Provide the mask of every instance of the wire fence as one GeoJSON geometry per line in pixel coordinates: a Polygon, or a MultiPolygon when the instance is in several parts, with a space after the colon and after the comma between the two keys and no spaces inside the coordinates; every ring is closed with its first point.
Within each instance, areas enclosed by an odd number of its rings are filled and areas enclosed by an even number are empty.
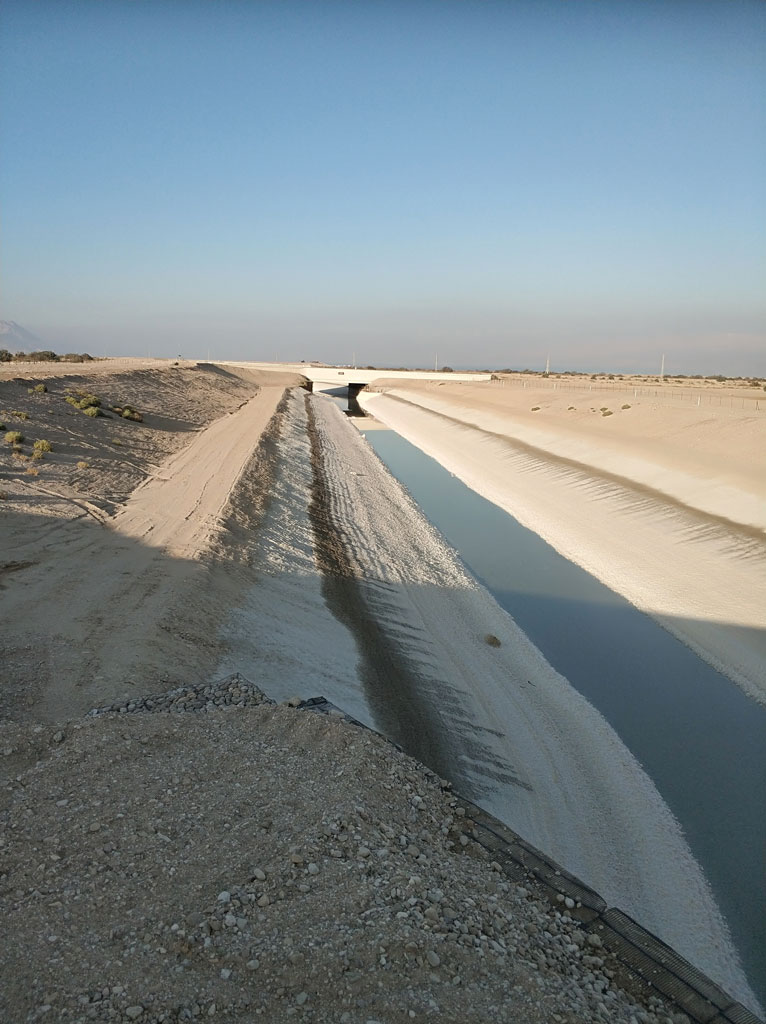
{"type": "Polygon", "coordinates": [[[650,398],[663,403],[703,407],[715,407],[741,409],[753,412],[766,412],[766,392],[737,395],[727,391],[718,391],[714,388],[642,385],[633,385],[608,381],[598,381],[578,382],[538,378],[530,381],[508,376],[494,379],[493,386],[512,387],[533,390],[547,389],[552,391],[569,392],[584,395],[596,392],[605,392],[640,398],[650,398]]]}

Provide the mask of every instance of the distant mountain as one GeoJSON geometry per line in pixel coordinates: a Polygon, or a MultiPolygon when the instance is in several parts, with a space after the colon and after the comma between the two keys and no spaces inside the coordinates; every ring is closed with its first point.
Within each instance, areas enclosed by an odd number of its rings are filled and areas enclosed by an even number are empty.
{"type": "Polygon", "coordinates": [[[45,343],[40,338],[17,323],[13,321],[0,320],[0,348],[13,352],[45,349],[45,343]]]}

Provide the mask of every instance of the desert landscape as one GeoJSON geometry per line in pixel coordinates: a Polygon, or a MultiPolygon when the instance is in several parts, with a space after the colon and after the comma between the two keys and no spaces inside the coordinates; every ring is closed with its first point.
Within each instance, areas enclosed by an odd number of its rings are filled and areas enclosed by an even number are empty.
{"type": "MultiPolygon", "coordinates": [[[[359,1022],[414,1020],[616,1021],[671,1024],[698,1019],[628,972],[578,916],[580,905],[562,893],[551,904],[534,882],[509,877],[476,838],[471,802],[524,825],[529,839],[665,940],[741,1002],[758,1010],[708,886],[650,780],[598,714],[566,684],[464,567],[334,404],[304,391],[300,375],[193,362],[106,360],[85,365],[0,367],[0,606],[3,621],[0,744],[3,756],[2,903],[12,944],[3,949],[1,1011],[5,1020],[301,1020],[359,1022]],[[300,701],[320,695],[401,747],[336,715],[311,714],[300,701]]],[[[498,380],[479,385],[380,386],[362,404],[467,479],[477,470],[488,493],[653,614],[705,622],[704,636],[687,637],[757,699],[762,611],[763,410],[715,409],[704,421],[652,400],[591,401],[498,380]],[[667,588],[650,564],[642,577],[627,555],[655,544],[658,494],[671,506],[689,543],[658,551],[658,559],[705,559],[692,594],[667,588]],[[476,430],[495,443],[514,438],[517,478],[541,478],[521,464],[545,451],[551,498],[546,516],[532,480],[507,497],[508,454],[476,460],[476,430]],[[603,523],[576,506],[577,472],[602,484],[603,523]],[[638,512],[623,503],[607,491],[628,481],[646,500],[638,512]],[[756,639],[744,652],[725,630],[744,625],[756,639]]]]}

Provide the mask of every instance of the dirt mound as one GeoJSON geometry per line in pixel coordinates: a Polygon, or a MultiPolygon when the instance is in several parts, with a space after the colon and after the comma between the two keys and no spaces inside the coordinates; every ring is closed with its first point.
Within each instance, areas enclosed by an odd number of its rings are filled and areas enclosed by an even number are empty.
{"type": "Polygon", "coordinates": [[[436,776],[373,734],[331,717],[265,704],[200,714],[114,714],[81,720],[45,734],[40,727],[5,726],[1,746],[11,770],[2,792],[3,910],[6,934],[15,938],[3,946],[0,1015],[4,1020],[121,1021],[161,1022],[202,1018],[230,1020],[392,1021],[436,1019],[446,1021],[667,1021],[631,1006],[625,995],[610,986],[610,963],[567,916],[546,909],[492,868],[484,851],[468,836],[462,808],[436,776]],[[18,772],[25,750],[40,760],[18,772]]]}

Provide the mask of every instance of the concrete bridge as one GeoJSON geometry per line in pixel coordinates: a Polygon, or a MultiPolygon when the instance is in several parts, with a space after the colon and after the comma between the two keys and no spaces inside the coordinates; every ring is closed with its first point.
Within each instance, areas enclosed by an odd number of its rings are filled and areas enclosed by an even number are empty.
{"type": "Polygon", "coordinates": [[[345,366],[326,366],[309,363],[227,361],[219,364],[262,370],[281,371],[300,374],[308,378],[311,391],[331,391],[342,388],[346,389],[348,397],[348,407],[350,412],[360,412],[356,400],[358,393],[369,384],[384,380],[419,380],[465,382],[488,381],[492,374],[479,372],[468,373],[416,370],[363,369],[345,366]]]}

